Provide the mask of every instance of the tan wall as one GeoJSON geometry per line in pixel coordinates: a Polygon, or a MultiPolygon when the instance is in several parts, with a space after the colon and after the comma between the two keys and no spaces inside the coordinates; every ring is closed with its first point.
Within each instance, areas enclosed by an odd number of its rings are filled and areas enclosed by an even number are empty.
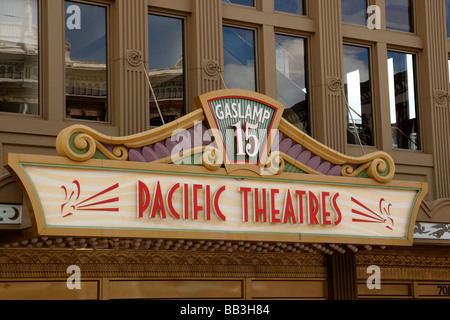
{"type": "MultiPolygon", "coordinates": [[[[147,106],[149,101],[148,87],[142,68],[130,59],[130,52],[147,61],[147,15],[149,11],[172,14],[185,18],[186,23],[187,89],[187,112],[194,110],[193,98],[205,92],[221,88],[222,84],[219,73],[206,72],[206,66],[216,65],[222,70],[222,22],[254,28],[257,32],[257,49],[258,91],[276,99],[276,85],[274,43],[274,31],[307,37],[309,46],[309,82],[312,112],[312,135],[332,148],[350,155],[361,156],[361,147],[346,144],[345,108],[342,93],[339,87],[343,82],[342,43],[362,43],[370,48],[372,57],[374,109],[376,136],[376,147],[368,147],[365,151],[383,150],[391,154],[397,165],[397,179],[425,181],[429,183],[428,201],[450,198],[449,157],[448,67],[447,61],[450,50],[450,41],[446,39],[444,0],[416,0],[414,7],[415,33],[406,33],[384,30],[370,30],[365,27],[341,23],[340,1],[334,0],[306,0],[306,17],[273,12],[273,0],[256,0],[256,8],[225,4],[218,0],[139,0],[93,1],[107,6],[109,14],[109,101],[111,118],[109,123],[86,122],[64,119],[64,21],[62,0],[42,1],[41,20],[40,64],[41,86],[41,117],[0,114],[0,151],[2,155],[11,152],[43,154],[55,154],[54,143],[56,135],[64,128],[75,123],[86,124],[103,133],[114,136],[128,135],[149,129],[147,106]],[[423,151],[392,150],[389,116],[386,53],[388,49],[400,49],[417,54],[420,121],[423,151]]],[[[419,218],[425,220],[433,219],[433,212],[422,212],[419,218]]],[[[384,0],[373,0],[372,3],[384,8],[384,0]]],[[[0,165],[0,176],[8,173],[0,165]]]]}

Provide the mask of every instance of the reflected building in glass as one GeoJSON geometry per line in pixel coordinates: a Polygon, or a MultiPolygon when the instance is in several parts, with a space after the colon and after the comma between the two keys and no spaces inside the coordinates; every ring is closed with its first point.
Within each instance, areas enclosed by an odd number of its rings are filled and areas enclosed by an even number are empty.
{"type": "Polygon", "coordinates": [[[104,122],[108,121],[108,82],[107,59],[106,24],[106,11],[105,7],[80,3],[77,2],[65,1],[66,16],[65,41],[65,70],[66,92],[66,118],[97,121],[104,122]],[[71,18],[73,15],[73,19],[80,18],[79,25],[71,25],[71,18]]]}
{"type": "Polygon", "coordinates": [[[27,115],[40,115],[39,96],[39,48],[38,11],[37,0],[18,0],[13,2],[9,1],[4,1],[0,2],[0,112],[24,114],[27,115]]]}

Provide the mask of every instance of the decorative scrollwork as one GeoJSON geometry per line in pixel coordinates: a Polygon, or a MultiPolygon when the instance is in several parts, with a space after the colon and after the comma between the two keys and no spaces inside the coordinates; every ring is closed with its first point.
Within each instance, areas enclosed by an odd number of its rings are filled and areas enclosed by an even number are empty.
{"type": "Polygon", "coordinates": [[[359,160],[358,163],[355,162],[342,165],[342,169],[341,172],[342,176],[352,177],[356,177],[362,174],[366,174],[370,178],[382,183],[386,183],[392,180],[395,172],[394,167],[395,165],[391,157],[386,154],[377,153],[373,153],[368,157],[364,157],[359,160]]]}
{"type": "Polygon", "coordinates": [[[280,174],[284,171],[285,163],[284,159],[281,156],[279,152],[276,151],[269,154],[266,161],[266,165],[261,169],[261,175],[276,175],[280,174]]]}
{"type": "Polygon", "coordinates": [[[202,164],[208,169],[213,171],[217,170],[222,166],[223,162],[223,153],[218,149],[211,146],[206,146],[202,155],[202,164]]]}
{"type": "Polygon", "coordinates": [[[108,143],[107,138],[99,134],[90,128],[83,126],[72,126],[62,131],[58,136],[56,146],[58,153],[65,156],[74,161],[81,162],[93,159],[97,152],[98,152],[108,159],[113,160],[124,161],[128,159],[128,151],[126,147],[119,145],[113,147],[111,151],[104,145],[108,143]]]}

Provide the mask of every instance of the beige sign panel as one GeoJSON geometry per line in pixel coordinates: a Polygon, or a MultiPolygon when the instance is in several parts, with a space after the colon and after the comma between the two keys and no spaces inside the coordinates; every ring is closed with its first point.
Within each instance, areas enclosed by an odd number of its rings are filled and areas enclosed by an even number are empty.
{"type": "Polygon", "coordinates": [[[241,90],[221,90],[197,98],[198,110],[174,122],[157,129],[128,137],[117,138],[105,136],[85,126],[72,126],[61,132],[57,139],[58,157],[10,154],[5,157],[6,166],[20,183],[30,201],[34,217],[33,229],[37,235],[56,236],[90,236],[125,237],[278,241],[388,245],[411,245],[418,208],[427,191],[426,183],[393,181],[395,165],[389,155],[379,152],[356,158],[343,155],[322,145],[281,118],[283,106],[266,96],[241,90]]]}
{"type": "Polygon", "coordinates": [[[146,237],[151,238],[166,237],[170,238],[268,240],[364,244],[390,244],[407,245],[412,243],[412,231],[418,206],[422,196],[422,185],[413,183],[404,184],[391,182],[387,185],[368,184],[360,179],[321,178],[300,174],[261,178],[227,175],[226,170],[221,169],[212,174],[206,174],[202,168],[191,168],[186,172],[182,166],[164,165],[154,165],[150,171],[143,165],[118,163],[109,161],[91,160],[82,167],[64,158],[9,155],[7,159],[8,165],[20,177],[31,200],[36,222],[36,232],[41,235],[111,236],[146,237]]]}

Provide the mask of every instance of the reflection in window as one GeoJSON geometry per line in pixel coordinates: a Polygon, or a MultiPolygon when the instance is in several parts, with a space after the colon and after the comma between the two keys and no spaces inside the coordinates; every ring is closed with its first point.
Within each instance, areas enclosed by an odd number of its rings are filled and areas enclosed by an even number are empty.
{"type": "Polygon", "coordinates": [[[149,55],[149,72],[150,80],[158,105],[156,104],[154,96],[150,93],[150,126],[159,126],[163,124],[158,109],[159,105],[165,124],[179,118],[184,115],[185,95],[184,46],[184,20],[180,18],[171,17],[153,14],[149,14],[148,19],[149,55]]]}
{"type": "Polygon", "coordinates": [[[367,0],[341,0],[342,22],[349,23],[361,25],[366,25],[367,15],[366,13],[367,9],[367,0]]]}
{"type": "Polygon", "coordinates": [[[367,48],[349,45],[344,45],[343,49],[344,59],[345,91],[350,110],[347,110],[347,140],[349,144],[359,144],[360,142],[364,145],[374,146],[373,135],[372,102],[371,87],[371,79],[369,63],[369,49],[367,48]]]}
{"type": "Polygon", "coordinates": [[[224,26],[223,29],[224,65],[224,80],[227,88],[244,89],[252,91],[256,91],[255,55],[255,38],[254,31],[246,29],[224,26]]]}
{"type": "Polygon", "coordinates": [[[418,126],[415,81],[415,59],[414,55],[410,54],[388,51],[388,71],[390,108],[393,143],[393,148],[410,149],[416,150],[420,149],[419,128],[418,126]]]}
{"type": "Polygon", "coordinates": [[[248,6],[254,6],[254,0],[223,0],[221,1],[225,3],[236,4],[248,6]]]}
{"type": "Polygon", "coordinates": [[[276,34],[275,39],[276,62],[277,80],[277,99],[286,106],[283,116],[291,123],[308,134],[310,134],[309,111],[307,84],[306,57],[306,40],[302,38],[284,35],[276,34]]]}
{"type": "Polygon", "coordinates": [[[274,0],[274,5],[275,11],[290,13],[301,15],[305,14],[304,13],[303,0],[274,0]]]}
{"type": "Polygon", "coordinates": [[[32,115],[40,115],[39,100],[39,88],[38,39],[38,0],[0,0],[0,112],[5,112],[32,115]]]}
{"type": "Polygon", "coordinates": [[[447,37],[450,38],[450,0],[445,0],[446,12],[446,21],[447,37]]]}
{"type": "Polygon", "coordinates": [[[91,5],[77,2],[65,1],[65,19],[66,23],[65,32],[65,53],[66,97],[66,117],[76,119],[99,121],[108,121],[108,92],[107,69],[107,41],[106,37],[107,21],[107,9],[102,6],[91,5]]]}
{"type": "Polygon", "coordinates": [[[412,13],[412,0],[385,0],[386,18],[386,28],[388,29],[409,32],[413,32],[412,13]]]}

